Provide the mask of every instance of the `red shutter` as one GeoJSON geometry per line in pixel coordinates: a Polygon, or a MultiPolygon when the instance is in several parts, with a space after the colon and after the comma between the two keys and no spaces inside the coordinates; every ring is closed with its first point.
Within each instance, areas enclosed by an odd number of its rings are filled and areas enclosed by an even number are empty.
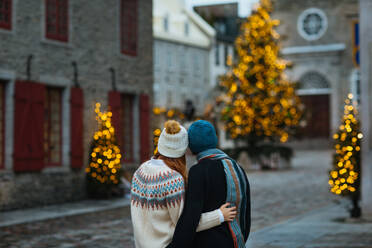
{"type": "Polygon", "coordinates": [[[45,85],[28,82],[17,81],[15,87],[15,110],[14,129],[15,127],[14,136],[14,171],[36,171],[41,170],[44,166],[44,149],[43,145],[44,129],[44,117],[45,85]]]}
{"type": "Polygon", "coordinates": [[[112,121],[113,127],[114,125],[116,139],[119,146],[121,149],[122,135],[122,130],[121,111],[121,96],[120,92],[113,91],[109,91],[109,102],[110,110],[112,113],[112,121]]]}
{"type": "Polygon", "coordinates": [[[150,158],[150,126],[151,128],[150,121],[150,109],[149,96],[144,94],[143,93],[140,97],[140,157],[142,163],[150,158]]]}
{"type": "Polygon", "coordinates": [[[82,89],[73,87],[71,89],[70,102],[71,106],[70,119],[70,131],[71,147],[70,145],[71,151],[71,168],[82,168],[84,163],[84,155],[83,136],[84,132],[83,127],[83,117],[84,97],[82,89]]]}

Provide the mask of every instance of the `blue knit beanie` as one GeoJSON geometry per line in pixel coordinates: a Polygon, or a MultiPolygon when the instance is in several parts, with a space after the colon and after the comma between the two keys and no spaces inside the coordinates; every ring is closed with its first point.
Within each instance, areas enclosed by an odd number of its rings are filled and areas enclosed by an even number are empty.
{"type": "Polygon", "coordinates": [[[188,130],[189,143],[189,147],[191,151],[195,154],[197,154],[203,151],[210,149],[216,148],[217,146],[218,141],[215,129],[211,123],[207,121],[203,120],[198,120],[191,125],[188,130]]]}

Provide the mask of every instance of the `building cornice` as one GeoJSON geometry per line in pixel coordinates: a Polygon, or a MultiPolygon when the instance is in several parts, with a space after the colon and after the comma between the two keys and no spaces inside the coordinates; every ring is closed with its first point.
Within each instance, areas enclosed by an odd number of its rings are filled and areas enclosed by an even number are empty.
{"type": "Polygon", "coordinates": [[[322,45],[304,46],[296,46],[283,48],[282,52],[284,56],[285,55],[306,54],[313,53],[323,53],[340,52],[345,50],[347,46],[343,43],[335,43],[333,44],[322,45]]]}
{"type": "Polygon", "coordinates": [[[203,42],[202,42],[199,40],[194,40],[189,38],[181,37],[165,33],[156,32],[155,34],[154,32],[154,39],[166,41],[180,44],[185,45],[201,48],[206,49],[210,49],[212,44],[211,45],[211,41],[203,42]]]}

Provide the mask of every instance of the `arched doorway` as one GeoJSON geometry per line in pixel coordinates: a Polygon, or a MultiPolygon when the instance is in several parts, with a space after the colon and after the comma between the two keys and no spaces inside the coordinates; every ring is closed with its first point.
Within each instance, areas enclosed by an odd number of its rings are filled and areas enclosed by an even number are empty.
{"type": "Polygon", "coordinates": [[[300,79],[299,82],[299,87],[298,94],[301,98],[305,106],[305,113],[306,125],[301,131],[302,136],[306,138],[329,138],[330,132],[330,97],[331,89],[330,85],[325,77],[321,73],[314,71],[305,73],[300,79]]]}

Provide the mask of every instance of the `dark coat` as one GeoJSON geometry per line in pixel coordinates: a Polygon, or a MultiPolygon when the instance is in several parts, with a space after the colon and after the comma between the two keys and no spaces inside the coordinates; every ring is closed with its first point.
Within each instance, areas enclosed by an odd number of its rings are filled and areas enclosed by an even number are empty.
{"type": "MultiPolygon", "coordinates": [[[[201,232],[196,232],[197,227],[202,213],[212,211],[219,208],[225,203],[227,190],[226,187],[226,181],[223,163],[219,160],[204,159],[190,169],[189,175],[188,186],[186,192],[186,199],[184,209],[176,227],[172,242],[168,247],[173,248],[234,248],[232,236],[229,230],[227,223],[225,222],[218,226],[201,232]]],[[[243,233],[246,242],[248,238],[251,222],[251,215],[250,192],[248,180],[246,176],[245,177],[247,184],[247,194],[246,227],[247,233],[243,233]]]]}

